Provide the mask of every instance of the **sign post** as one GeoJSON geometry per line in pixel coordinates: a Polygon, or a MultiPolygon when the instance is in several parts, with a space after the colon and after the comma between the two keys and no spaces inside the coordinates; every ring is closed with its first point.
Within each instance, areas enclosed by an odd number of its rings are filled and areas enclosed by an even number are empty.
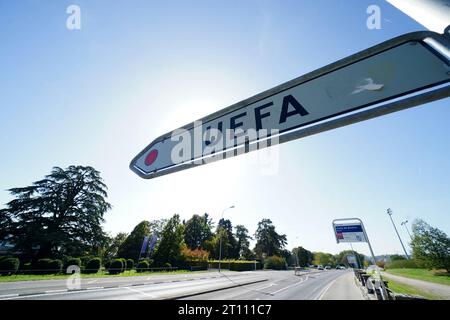
{"type": "Polygon", "coordinates": [[[442,35],[427,31],[421,31],[407,34],[387,41],[273,88],[158,137],[152,142],[131,161],[129,168],[142,178],[149,179],[275,145],[373,118],[450,96],[450,34],[442,35]]]}
{"type": "Polygon", "coordinates": [[[333,231],[336,238],[337,243],[345,242],[349,243],[358,242],[365,242],[368,244],[375,268],[378,271],[381,289],[381,293],[383,300],[387,300],[388,296],[379,268],[376,263],[376,259],[371,245],[365,229],[362,220],[358,218],[346,218],[344,219],[336,219],[332,221],[333,231]],[[357,221],[358,222],[349,222],[347,221],[357,221]],[[348,223],[343,223],[345,220],[348,223]]]}

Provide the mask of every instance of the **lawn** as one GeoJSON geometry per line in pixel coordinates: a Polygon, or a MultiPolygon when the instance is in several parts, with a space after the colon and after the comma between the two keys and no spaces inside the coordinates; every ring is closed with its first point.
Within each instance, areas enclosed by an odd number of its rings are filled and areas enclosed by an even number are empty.
{"type": "MultiPolygon", "coordinates": [[[[191,271],[184,270],[166,271],[158,271],[137,273],[136,270],[130,270],[119,274],[113,275],[104,272],[100,272],[96,274],[81,274],[81,278],[101,278],[124,277],[142,276],[165,275],[179,274],[186,273],[190,273],[191,271]]],[[[55,275],[29,275],[17,274],[19,275],[0,276],[0,282],[28,281],[45,280],[57,280],[66,279],[72,275],[59,274],[55,275]]],[[[194,271],[197,272],[204,272],[202,271],[194,271]]]]}
{"type": "Polygon", "coordinates": [[[396,275],[414,279],[422,280],[446,285],[450,285],[450,275],[443,270],[436,271],[436,270],[419,269],[405,268],[400,269],[387,269],[386,272],[396,275]]]}
{"type": "Polygon", "coordinates": [[[436,295],[426,292],[419,290],[415,287],[396,282],[390,279],[388,279],[388,285],[389,289],[393,291],[394,293],[411,295],[415,296],[419,296],[432,300],[439,300],[444,299],[436,295]]]}

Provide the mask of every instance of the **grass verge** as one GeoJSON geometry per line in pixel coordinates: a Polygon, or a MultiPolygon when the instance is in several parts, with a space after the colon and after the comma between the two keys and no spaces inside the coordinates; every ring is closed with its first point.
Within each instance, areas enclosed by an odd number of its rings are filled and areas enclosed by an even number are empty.
{"type": "Polygon", "coordinates": [[[432,282],[435,283],[447,285],[450,285],[450,275],[443,270],[433,270],[421,269],[403,268],[401,269],[387,269],[386,272],[396,275],[414,279],[432,282]]]}
{"type": "Polygon", "coordinates": [[[442,300],[443,298],[439,296],[423,291],[419,290],[415,287],[414,287],[397,282],[390,279],[386,279],[388,280],[388,285],[389,289],[398,294],[404,294],[423,297],[427,299],[434,300],[442,300]]]}
{"type": "MultiPolygon", "coordinates": [[[[134,269],[130,271],[126,271],[120,274],[112,275],[102,272],[95,274],[81,274],[81,278],[107,278],[124,277],[145,276],[168,275],[180,274],[187,273],[191,273],[191,271],[184,270],[168,271],[158,271],[137,273],[134,269]]],[[[28,281],[47,280],[59,280],[66,279],[72,275],[59,274],[55,275],[24,275],[18,274],[20,275],[0,276],[0,282],[28,281]]],[[[206,271],[194,271],[195,273],[204,272],[206,271]]]]}

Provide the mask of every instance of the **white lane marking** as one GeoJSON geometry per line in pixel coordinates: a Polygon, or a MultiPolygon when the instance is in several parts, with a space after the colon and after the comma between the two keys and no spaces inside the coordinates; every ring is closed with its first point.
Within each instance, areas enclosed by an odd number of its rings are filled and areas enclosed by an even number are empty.
{"type": "Polygon", "coordinates": [[[130,291],[138,293],[146,297],[154,299],[156,298],[156,296],[143,292],[143,291],[128,287],[123,287],[126,289],[130,290],[130,291]]]}
{"type": "Polygon", "coordinates": [[[301,277],[300,281],[297,282],[293,284],[286,287],[280,289],[269,294],[274,295],[275,295],[275,294],[283,291],[298,285],[304,282],[304,279],[302,278],[301,277]]]}
{"type": "Polygon", "coordinates": [[[8,298],[17,297],[20,295],[18,294],[8,294],[4,295],[0,295],[0,299],[4,299],[8,298]]]}
{"type": "Polygon", "coordinates": [[[96,280],[94,280],[87,282],[87,284],[91,284],[99,281],[97,278],[96,280]]]}
{"type": "Polygon", "coordinates": [[[69,290],[65,289],[61,289],[57,290],[49,290],[45,291],[46,294],[53,293],[67,292],[69,290]]]}
{"type": "Polygon", "coordinates": [[[87,290],[91,290],[104,289],[104,287],[99,286],[97,287],[89,287],[85,289],[87,290]]]}
{"type": "Polygon", "coordinates": [[[343,276],[344,275],[341,275],[337,277],[322,290],[317,297],[313,299],[316,300],[322,300],[322,299],[325,294],[329,289],[339,278],[343,276]]]}

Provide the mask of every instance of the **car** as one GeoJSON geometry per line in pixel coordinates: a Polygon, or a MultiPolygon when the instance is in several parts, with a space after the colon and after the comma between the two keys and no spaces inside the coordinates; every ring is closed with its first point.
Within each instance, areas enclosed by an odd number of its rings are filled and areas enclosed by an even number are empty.
{"type": "Polygon", "coordinates": [[[331,266],[327,265],[327,267],[326,265],[324,269],[327,270],[331,270],[331,266]]]}
{"type": "Polygon", "coordinates": [[[317,270],[324,270],[324,267],[322,265],[318,265],[317,268],[317,270]]]}
{"type": "Polygon", "coordinates": [[[343,266],[339,265],[337,266],[336,267],[337,270],[342,270],[347,269],[343,266]]]}

